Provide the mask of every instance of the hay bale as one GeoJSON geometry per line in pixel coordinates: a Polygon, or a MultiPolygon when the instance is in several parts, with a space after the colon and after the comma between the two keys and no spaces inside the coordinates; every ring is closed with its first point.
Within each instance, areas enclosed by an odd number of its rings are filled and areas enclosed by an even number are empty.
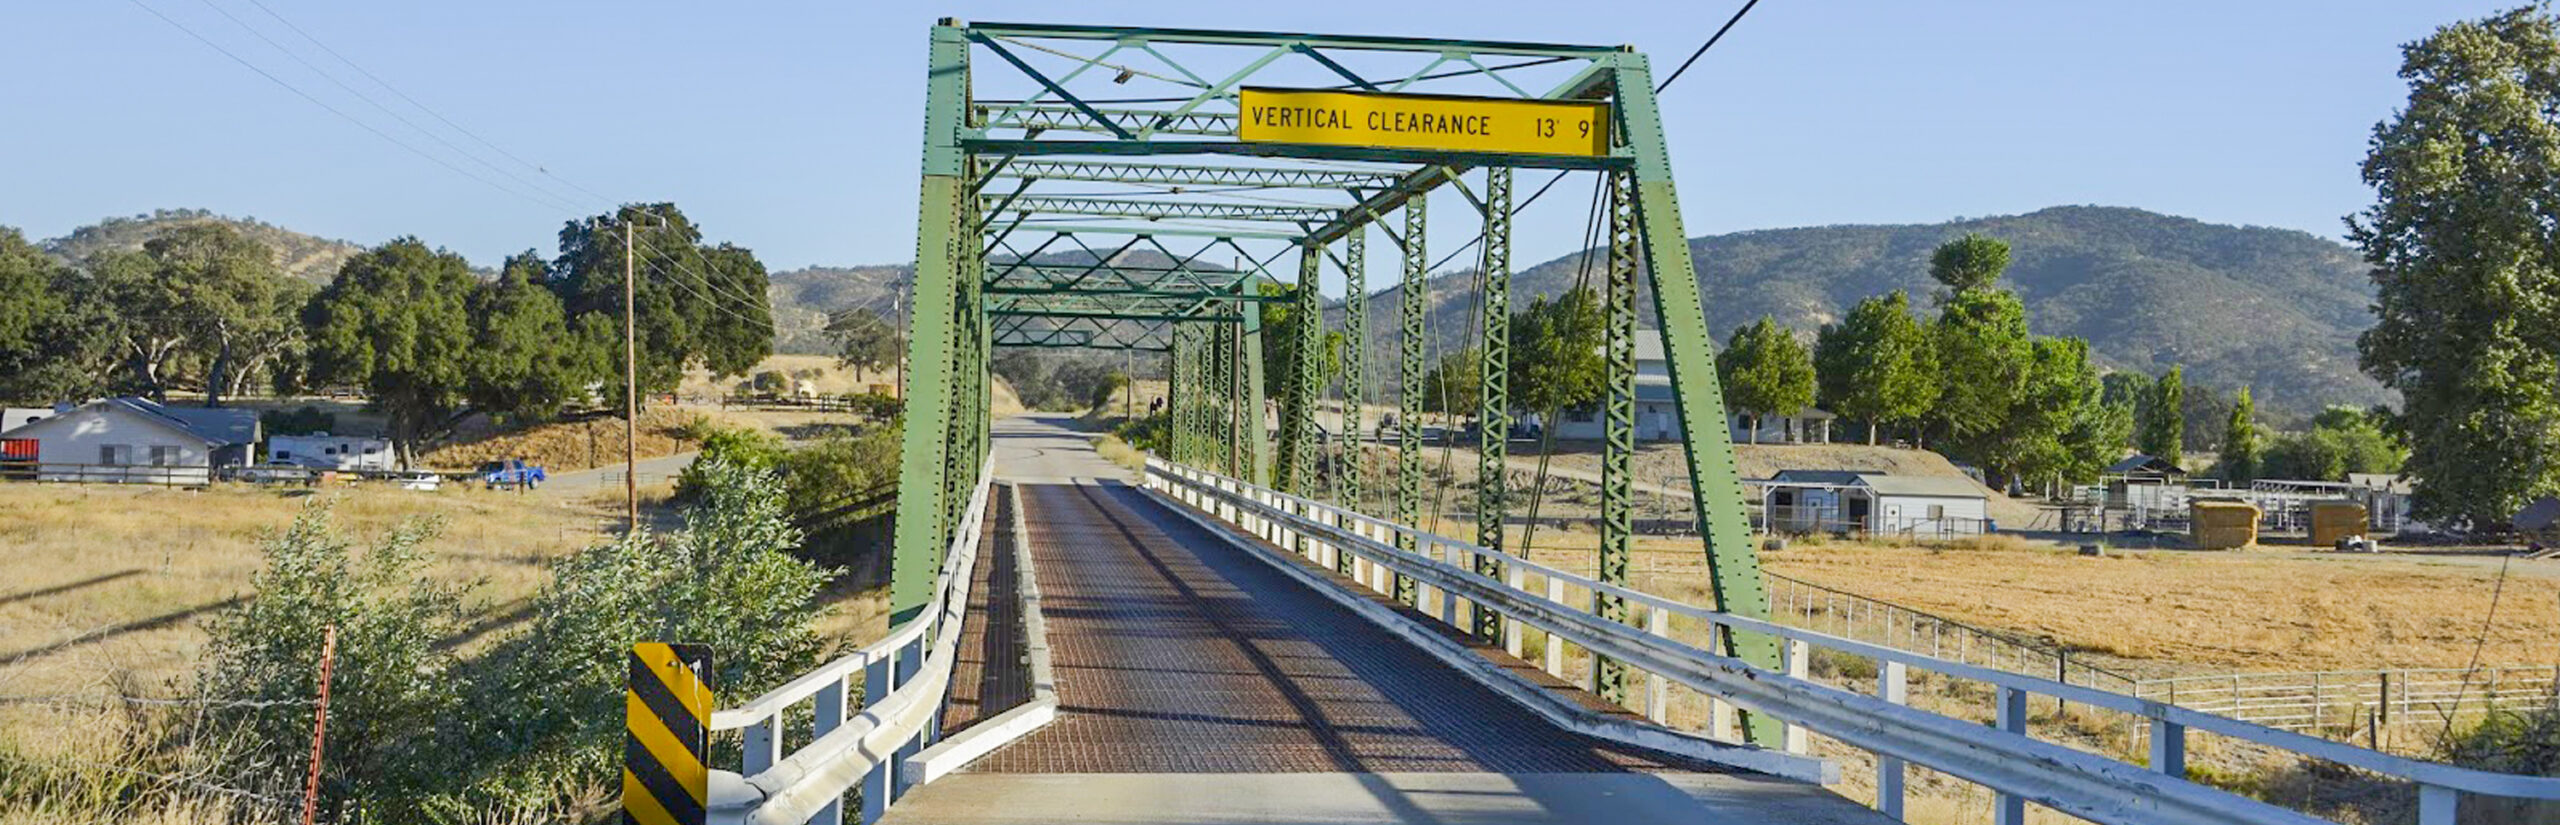
{"type": "Polygon", "coordinates": [[[2195,499],[2190,504],[2191,539],[2199,549],[2231,549],[2255,545],[2261,510],[2248,502],[2233,500],[2195,499]]]}
{"type": "Polygon", "coordinates": [[[2346,539],[2366,536],[2369,520],[2366,508],[2361,503],[2350,500],[2313,501],[2309,506],[2311,542],[2320,547],[2337,547],[2346,539]]]}

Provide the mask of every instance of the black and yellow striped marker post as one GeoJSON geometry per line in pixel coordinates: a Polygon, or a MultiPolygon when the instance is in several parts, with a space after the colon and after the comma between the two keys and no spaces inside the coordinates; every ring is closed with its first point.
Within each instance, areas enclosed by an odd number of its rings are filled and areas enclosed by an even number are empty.
{"type": "Polygon", "coordinates": [[[714,704],[709,678],[710,652],[708,646],[651,642],[635,644],[630,657],[626,704],[627,732],[625,769],[623,773],[623,824],[628,825],[705,825],[708,796],[707,726],[714,704]]]}

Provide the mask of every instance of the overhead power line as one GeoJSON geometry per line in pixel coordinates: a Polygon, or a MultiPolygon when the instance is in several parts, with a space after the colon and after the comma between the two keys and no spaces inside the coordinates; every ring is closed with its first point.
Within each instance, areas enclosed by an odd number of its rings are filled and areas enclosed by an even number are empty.
{"type": "MultiPolygon", "coordinates": [[[[1760,0],[1747,0],[1743,5],[1677,68],[1653,90],[1657,94],[1665,90],[1683,74],[1740,22],[1757,4],[1760,0]]],[[[1513,210],[1515,214],[1533,204],[1567,175],[1568,171],[1559,171],[1525,199],[1521,200],[1513,210]]],[[[1482,243],[1486,237],[1480,232],[1475,239],[1455,250],[1431,266],[1430,270],[1437,270],[1482,243]]]]}
{"type": "MultiPolygon", "coordinates": [[[[521,183],[536,194],[529,194],[452,163],[326,101],[248,59],[141,0],[127,0],[171,26],[301,98],[381,138],[464,177],[533,204],[551,209],[581,211],[575,199],[544,189],[471,150],[451,142],[332,75],[209,0],[199,0],[219,14],[313,72],[412,129],[426,135],[454,153],[521,183]]],[[[620,205],[613,200],[552,173],[456,123],[345,56],[257,0],[249,1],[321,50],[416,108],[509,160],[586,195],[595,204],[610,208],[620,205]]],[[[739,307],[770,315],[768,303],[718,289],[714,280],[689,266],[683,258],[669,254],[642,239],[639,243],[665,262],[673,271],[652,266],[672,283],[732,317],[754,324],[754,314],[739,307]],[[701,284],[699,288],[675,275],[689,275],[701,284]]],[[[691,250],[700,259],[699,249],[691,250]]]]}

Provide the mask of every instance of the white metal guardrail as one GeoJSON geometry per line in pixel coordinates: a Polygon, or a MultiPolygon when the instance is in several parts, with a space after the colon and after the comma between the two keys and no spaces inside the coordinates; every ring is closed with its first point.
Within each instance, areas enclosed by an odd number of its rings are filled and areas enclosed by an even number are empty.
{"type": "MultiPolygon", "coordinates": [[[[1549,635],[1550,668],[1558,638],[1653,676],[1653,684],[1674,683],[1878,755],[1878,809],[1900,817],[1905,764],[1916,764],[1987,787],[1999,795],[1994,818],[2002,825],[2022,824],[2027,801],[2082,819],[2111,825],[2321,823],[2320,819],[2185,780],[2186,732],[2199,730],[2411,782],[2419,788],[2420,825],[2453,825],[2462,795],[2560,800],[2560,779],[2500,774],[2401,757],[2156,701],[1982,667],[1705,609],[1588,578],[1369,516],[1149,457],[1144,482],[1149,489],[1283,548],[1299,548],[1327,568],[1339,553],[1355,558],[1355,581],[1382,591],[1395,573],[1417,580],[1442,621],[1459,626],[1459,610],[1488,610],[1549,635]],[[2027,733],[2027,701],[2034,694],[2138,716],[2150,725],[2148,768],[2034,739],[2027,733]],[[1920,710],[1901,704],[1911,668],[1995,687],[1995,727],[1920,710]],[[1880,679],[1876,696],[1840,690],[1801,677],[1813,647],[1875,661],[1880,679]],[[1763,669],[1709,650],[1727,628],[1784,639],[1788,665],[1782,672],[1763,669]],[[1644,628],[1607,620],[1563,598],[1563,587],[1618,597],[1647,616],[1644,628]],[[1680,616],[1705,624],[1701,646],[1681,641],[1656,616],[1680,616]],[[1498,560],[1506,572],[1500,581],[1471,571],[1477,559],[1498,560]],[[1545,595],[1522,587],[1523,573],[1548,580],[1545,595]],[[1398,550],[1397,537],[1408,537],[1418,552],[1398,550]]],[[[1658,710],[1660,687],[1648,690],[1648,710],[1658,710]]]]}
{"type": "Polygon", "coordinates": [[[912,782],[900,782],[904,759],[935,743],[960,636],[992,481],[991,464],[981,464],[978,481],[948,549],[930,601],[919,615],[883,638],[735,708],[713,712],[711,730],[744,730],[745,750],[741,772],[712,771],[709,811],[711,822],[759,825],[835,824],[841,821],[840,799],[858,784],[862,789],[861,822],[875,822],[899,793],[912,782]],[[812,741],[787,755],[781,753],[785,718],[804,702],[812,706],[812,741]],[[848,701],[847,681],[859,672],[864,680],[863,702],[856,713],[848,701]]]}

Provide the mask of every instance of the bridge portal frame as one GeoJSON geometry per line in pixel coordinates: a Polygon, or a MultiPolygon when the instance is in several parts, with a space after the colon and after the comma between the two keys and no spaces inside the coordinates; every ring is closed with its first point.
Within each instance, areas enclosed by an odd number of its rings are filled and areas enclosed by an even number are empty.
{"type": "MultiPolygon", "coordinates": [[[[1427,283],[1423,208],[1434,191],[1457,189],[1482,215],[1484,307],[1471,334],[1482,343],[1478,540],[1499,547],[1506,504],[1503,456],[1512,169],[1595,171],[1609,183],[1608,393],[1603,493],[1601,578],[1623,585],[1632,516],[1627,457],[1632,454],[1632,337],[1637,271],[1649,282],[1654,325],[1662,332],[1697,520],[1718,610],[1753,619],[1767,617],[1767,598],[1748,524],[1696,280],[1650,274],[1693,272],[1647,58],[1630,47],[1146,28],[943,21],[931,28],[915,276],[907,368],[910,377],[892,558],[891,624],[903,623],[929,604],[940,558],[986,449],[991,350],[1000,347],[1072,347],[1165,352],[1175,367],[1168,396],[1176,456],[1309,496],[1350,494],[1354,508],[1366,503],[1366,476],[1320,490],[1316,413],[1330,381],[1319,367],[1324,260],[1365,291],[1364,231],[1376,226],[1403,252],[1398,331],[1399,440],[1392,512],[1409,523],[1420,516],[1418,399],[1427,283]],[[1293,69],[1347,91],[1440,92],[1450,85],[1477,96],[1610,102],[1614,142],[1606,155],[1583,157],[1238,141],[1237,91],[1250,80],[1268,84],[1293,69]],[[1278,452],[1265,444],[1262,307],[1292,308],[1278,452]],[[1098,194],[1044,191],[1058,182],[1144,188],[1098,194]],[[1272,190],[1335,197],[1347,202],[1319,203],[1240,194],[1272,190]],[[977,98],[979,80],[1024,91],[1016,99],[977,98]],[[1273,274],[1294,251],[1297,278],[1284,286],[1273,274]],[[1083,260],[1043,259],[1062,244],[1082,251],[1083,260]],[[1165,97],[1121,96],[1138,79],[1165,97]]],[[[1725,652],[1767,668],[1780,666],[1777,641],[1760,633],[1728,632],[1725,652]]],[[[1363,294],[1341,356],[1365,367],[1371,350],[1363,294]]],[[[1504,632],[1488,610],[1474,628],[1490,639],[1504,632]]],[[[1363,367],[1342,394],[1354,400],[1367,396],[1363,367]]],[[[1615,691],[1617,667],[1600,662],[1600,688],[1615,691]]],[[[1748,734],[1766,742],[1776,726],[1754,719],[1748,734]]]]}

